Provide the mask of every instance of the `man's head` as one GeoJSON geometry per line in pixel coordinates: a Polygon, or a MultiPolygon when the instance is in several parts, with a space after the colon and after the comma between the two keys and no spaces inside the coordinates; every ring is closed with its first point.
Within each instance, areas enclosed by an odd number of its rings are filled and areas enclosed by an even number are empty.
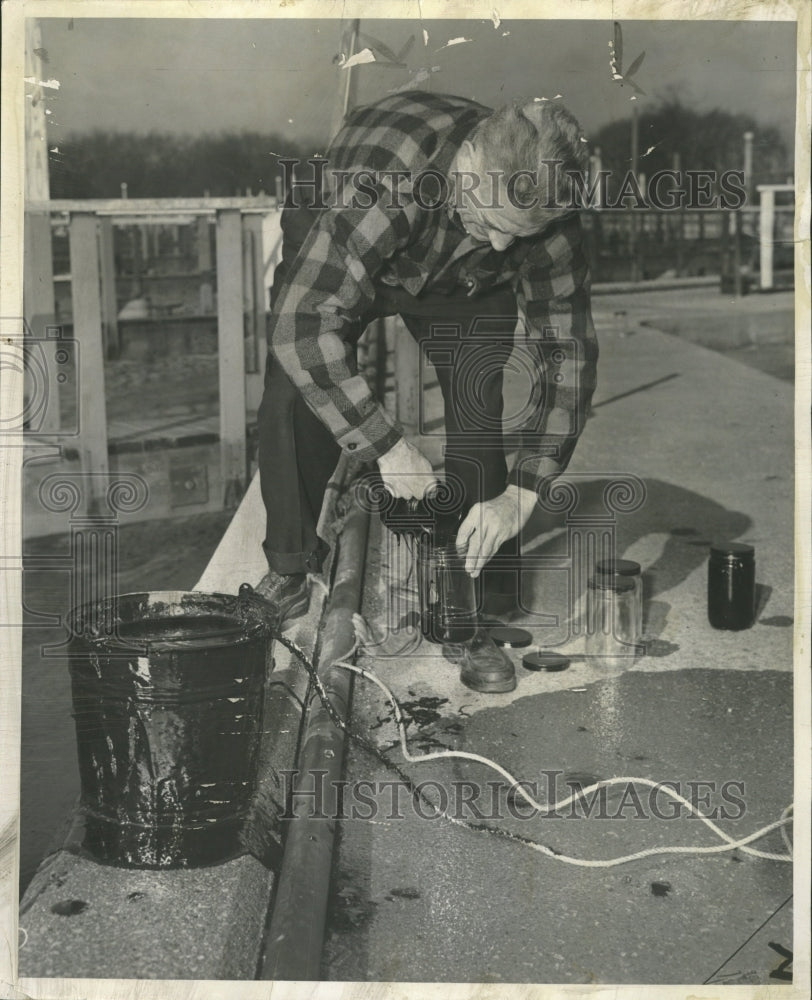
{"type": "Polygon", "coordinates": [[[570,172],[583,172],[588,161],[587,147],[577,120],[560,104],[532,101],[512,104],[495,112],[481,122],[461,147],[451,167],[451,175],[456,187],[455,204],[466,231],[477,240],[491,243],[496,250],[505,250],[517,237],[534,235],[572,210],[570,172]]]}

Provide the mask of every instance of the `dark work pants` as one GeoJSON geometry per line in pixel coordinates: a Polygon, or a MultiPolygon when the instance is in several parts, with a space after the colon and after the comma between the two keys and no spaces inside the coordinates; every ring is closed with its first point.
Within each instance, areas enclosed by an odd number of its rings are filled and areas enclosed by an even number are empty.
{"type": "MultiPolygon", "coordinates": [[[[425,358],[434,365],[443,397],[446,441],[444,460],[445,476],[462,486],[463,509],[503,493],[508,480],[501,428],[503,368],[511,352],[517,316],[514,294],[506,286],[471,298],[463,294],[413,297],[404,291],[381,285],[373,310],[352,329],[347,339],[354,345],[371,320],[399,313],[410,334],[418,341],[425,358]]],[[[312,412],[269,351],[263,399],[258,413],[260,478],[267,519],[264,548],[271,568],[282,574],[320,571],[328,547],[317,537],[316,528],[327,484],[341,453],[331,433],[312,412]]],[[[510,583],[492,566],[488,588],[509,593],[510,583]]],[[[512,539],[499,550],[499,556],[517,556],[519,539],[512,539]]]]}

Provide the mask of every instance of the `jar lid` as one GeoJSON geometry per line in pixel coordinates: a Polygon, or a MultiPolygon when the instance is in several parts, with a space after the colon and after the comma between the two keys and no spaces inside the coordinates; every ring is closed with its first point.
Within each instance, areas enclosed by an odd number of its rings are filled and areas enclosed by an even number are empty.
{"type": "Polygon", "coordinates": [[[731,542],[721,542],[711,545],[710,549],[711,555],[724,558],[750,559],[754,558],[754,546],[745,543],[731,542]]]}
{"type": "Polygon", "coordinates": [[[589,580],[589,588],[596,590],[603,590],[621,593],[636,589],[634,579],[630,576],[624,576],[616,573],[613,575],[605,575],[599,574],[589,580]]]}
{"type": "Polygon", "coordinates": [[[524,668],[533,671],[561,671],[567,669],[570,664],[569,658],[561,654],[543,651],[524,655],[522,661],[524,668]]]}
{"type": "Polygon", "coordinates": [[[596,570],[599,574],[606,575],[617,574],[623,576],[633,576],[641,574],[641,565],[636,561],[624,559],[608,559],[599,561],[596,565],[596,570]]]}
{"type": "Polygon", "coordinates": [[[510,648],[519,648],[527,646],[531,644],[533,640],[532,634],[524,629],[514,627],[507,626],[503,627],[497,627],[489,629],[489,634],[492,640],[499,646],[510,648]]]}

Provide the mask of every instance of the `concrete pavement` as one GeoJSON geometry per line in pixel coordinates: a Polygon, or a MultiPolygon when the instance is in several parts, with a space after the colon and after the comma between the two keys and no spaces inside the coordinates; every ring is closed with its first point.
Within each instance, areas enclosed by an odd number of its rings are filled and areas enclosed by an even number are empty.
{"type": "MultiPolygon", "coordinates": [[[[595,317],[601,343],[600,382],[591,417],[568,472],[581,495],[578,513],[603,514],[604,487],[615,478],[633,475],[646,486],[638,508],[614,514],[618,554],[643,564],[649,652],[626,671],[607,676],[582,655],[582,641],[570,634],[566,571],[552,569],[552,555],[566,563],[568,526],[564,514],[534,518],[527,530],[525,553],[544,557],[525,575],[523,620],[539,648],[554,647],[575,657],[563,673],[527,673],[517,661],[518,688],[508,695],[477,695],[461,685],[455,669],[429,644],[416,647],[407,632],[387,633],[387,621],[400,621],[414,597],[401,547],[377,528],[379,580],[370,571],[364,614],[383,642],[364,659],[405,704],[413,752],[446,746],[488,755],[520,778],[543,783],[555,772],[562,796],[570,784],[617,776],[637,776],[710,791],[706,811],[723,808],[722,789],[742,788],[740,815],[721,821],[725,830],[740,837],[776,819],[793,797],[792,687],[793,563],[793,395],[790,383],[681,336],[702,326],[738,338],[742,329],[775,330],[775,341],[791,339],[791,320],[780,297],[752,297],[726,308],[717,291],[596,298],[595,317]],[[706,564],[709,543],[717,538],[751,542],[756,548],[759,613],[755,627],[743,633],[715,632],[706,621],[706,564]],[[641,323],[670,316],[673,335],[641,323]]],[[[574,868],[510,843],[418,817],[405,796],[402,819],[391,818],[391,789],[378,797],[376,816],[343,822],[324,977],[458,982],[629,983],[773,982],[782,959],[768,941],[790,949],[791,865],[734,854],[662,856],[607,869],[574,868]]],[[[611,858],[653,846],[715,843],[695,819],[654,817],[644,797],[640,816],[632,793],[618,788],[608,793],[613,817],[523,821],[507,817],[510,829],[580,858],[611,858]]],[[[378,690],[360,681],[356,686],[354,724],[372,735],[402,765],[391,712],[378,690]]],[[[433,779],[452,794],[454,781],[473,780],[481,791],[496,774],[459,760],[405,765],[413,780],[433,779]]],[[[393,779],[377,762],[353,750],[348,780],[393,779]]],[[[782,839],[774,832],[758,846],[781,853],[782,839]]],[[[439,459],[441,441],[422,442],[439,459]]],[[[504,393],[522,392],[518,382],[504,393]]]]}

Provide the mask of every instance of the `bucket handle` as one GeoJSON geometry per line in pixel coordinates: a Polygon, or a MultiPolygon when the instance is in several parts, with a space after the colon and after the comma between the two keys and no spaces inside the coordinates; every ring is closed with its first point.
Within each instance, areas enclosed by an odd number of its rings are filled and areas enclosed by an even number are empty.
{"type": "Polygon", "coordinates": [[[280,615],[278,606],[258,593],[250,583],[244,582],[239,586],[237,605],[238,609],[244,616],[250,612],[257,614],[264,620],[267,630],[272,634],[280,629],[280,615]]]}

